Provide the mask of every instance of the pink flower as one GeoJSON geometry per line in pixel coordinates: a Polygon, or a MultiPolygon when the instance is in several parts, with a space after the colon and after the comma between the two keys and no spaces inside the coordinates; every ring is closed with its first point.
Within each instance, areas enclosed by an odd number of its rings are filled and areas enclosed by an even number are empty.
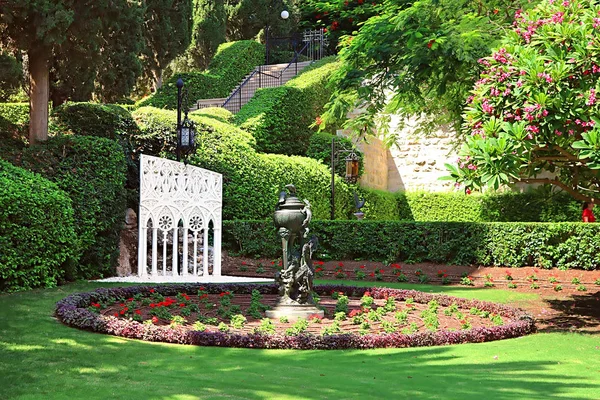
{"type": "Polygon", "coordinates": [[[593,106],[595,104],[596,100],[596,93],[594,88],[592,88],[591,90],[590,88],[590,93],[589,98],[587,102],[588,107],[589,106],[593,106]]]}

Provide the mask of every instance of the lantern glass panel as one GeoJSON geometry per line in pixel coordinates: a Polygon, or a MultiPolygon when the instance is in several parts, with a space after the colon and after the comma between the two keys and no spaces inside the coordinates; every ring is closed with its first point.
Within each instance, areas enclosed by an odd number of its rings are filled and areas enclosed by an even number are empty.
{"type": "Polygon", "coordinates": [[[190,128],[186,126],[182,126],[181,129],[181,143],[182,147],[188,147],[191,145],[190,140],[190,128]]]}

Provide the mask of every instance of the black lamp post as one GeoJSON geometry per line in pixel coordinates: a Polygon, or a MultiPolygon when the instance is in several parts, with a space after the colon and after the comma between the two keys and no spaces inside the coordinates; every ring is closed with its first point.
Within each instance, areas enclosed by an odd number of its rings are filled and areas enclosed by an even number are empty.
{"type": "Polygon", "coordinates": [[[359,172],[359,156],[352,150],[348,150],[343,148],[339,149],[336,148],[336,142],[334,137],[331,144],[331,196],[330,200],[331,206],[331,220],[335,220],[335,165],[338,160],[339,155],[343,153],[348,155],[344,158],[346,169],[345,180],[349,183],[357,183],[359,172]]]}
{"type": "Polygon", "coordinates": [[[177,109],[177,145],[176,149],[177,161],[180,161],[181,156],[186,156],[194,152],[195,148],[195,134],[196,134],[193,122],[188,119],[187,92],[182,90],[184,86],[183,79],[179,78],[176,84],[178,92],[177,97],[178,104],[177,109]],[[181,118],[182,106],[185,106],[185,112],[183,122],[181,118]]]}

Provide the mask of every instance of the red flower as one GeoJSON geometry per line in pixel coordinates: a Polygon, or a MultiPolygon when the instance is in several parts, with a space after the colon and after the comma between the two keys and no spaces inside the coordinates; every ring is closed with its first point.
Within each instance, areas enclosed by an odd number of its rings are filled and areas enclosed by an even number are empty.
{"type": "Polygon", "coordinates": [[[322,123],[322,118],[319,116],[317,116],[315,120],[315,125],[320,126],[322,123]]]}
{"type": "Polygon", "coordinates": [[[348,0],[347,2],[346,0],[344,3],[344,6],[348,6],[349,4],[348,0]]]}
{"type": "Polygon", "coordinates": [[[327,28],[323,28],[323,32],[326,33],[328,32],[327,28]]]}
{"type": "Polygon", "coordinates": [[[364,3],[364,0],[358,0],[358,4],[361,5],[364,3]]]}
{"type": "Polygon", "coordinates": [[[98,308],[102,307],[101,306],[99,303],[91,303],[92,306],[98,308]]]}
{"type": "Polygon", "coordinates": [[[366,266],[362,265],[361,264],[360,269],[365,269],[365,267],[366,266]]]}
{"type": "Polygon", "coordinates": [[[181,307],[185,307],[185,303],[180,303],[179,306],[181,307]]]}
{"type": "Polygon", "coordinates": [[[370,273],[370,277],[374,277],[375,275],[375,273],[370,273]]]}
{"type": "Polygon", "coordinates": [[[141,310],[135,310],[135,313],[139,315],[141,315],[141,310]]]}
{"type": "Polygon", "coordinates": [[[364,294],[364,296],[370,297],[371,295],[369,291],[366,291],[364,294]]]}
{"type": "Polygon", "coordinates": [[[200,287],[199,289],[200,291],[204,291],[205,289],[205,287],[200,287]]]}
{"type": "Polygon", "coordinates": [[[435,40],[431,39],[433,40],[430,40],[427,44],[427,46],[430,50],[432,47],[432,46],[435,42],[435,40]]]}
{"type": "Polygon", "coordinates": [[[351,23],[353,23],[353,18],[349,18],[348,21],[351,23]]]}
{"type": "Polygon", "coordinates": [[[124,309],[120,311],[120,314],[123,315],[125,314],[125,310],[124,309]]]}
{"type": "Polygon", "coordinates": [[[343,267],[344,266],[343,262],[339,262],[338,265],[339,267],[343,267]]]}
{"type": "Polygon", "coordinates": [[[150,289],[150,293],[155,293],[155,289],[150,289]]]}
{"type": "Polygon", "coordinates": [[[152,302],[149,306],[151,307],[149,308],[154,308],[156,305],[153,303],[152,302]]]}
{"type": "Polygon", "coordinates": [[[135,299],[132,298],[128,298],[127,301],[131,302],[135,299]]]}
{"type": "Polygon", "coordinates": [[[119,317],[119,313],[115,313],[113,314],[115,317],[119,317]]]}
{"type": "Polygon", "coordinates": [[[158,323],[159,320],[158,319],[156,316],[153,316],[151,320],[153,324],[154,322],[154,324],[158,323]]]}
{"type": "Polygon", "coordinates": [[[380,268],[379,273],[383,274],[385,272],[382,268],[381,270],[380,268]]]}
{"type": "Polygon", "coordinates": [[[124,303],[120,303],[120,307],[125,307],[125,304],[124,303]]]}
{"type": "Polygon", "coordinates": [[[241,264],[243,265],[247,265],[248,264],[244,261],[243,260],[241,264]]]}

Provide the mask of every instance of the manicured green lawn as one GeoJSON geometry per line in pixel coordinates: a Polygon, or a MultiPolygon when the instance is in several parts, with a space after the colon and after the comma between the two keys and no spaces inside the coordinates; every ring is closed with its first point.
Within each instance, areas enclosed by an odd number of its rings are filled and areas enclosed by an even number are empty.
{"type": "MultiPolygon", "coordinates": [[[[537,334],[521,338],[488,343],[424,348],[359,351],[295,351],[209,348],[141,342],[80,331],[61,325],[52,316],[55,302],[73,292],[88,291],[102,285],[80,283],[49,290],[41,290],[0,296],[0,399],[215,399],[219,398],[246,399],[550,399],[600,399],[600,336],[569,333],[537,334]]],[[[491,289],[481,290],[438,286],[392,285],[444,292],[453,295],[498,301],[509,293],[517,301],[522,294],[491,289]]]]}

